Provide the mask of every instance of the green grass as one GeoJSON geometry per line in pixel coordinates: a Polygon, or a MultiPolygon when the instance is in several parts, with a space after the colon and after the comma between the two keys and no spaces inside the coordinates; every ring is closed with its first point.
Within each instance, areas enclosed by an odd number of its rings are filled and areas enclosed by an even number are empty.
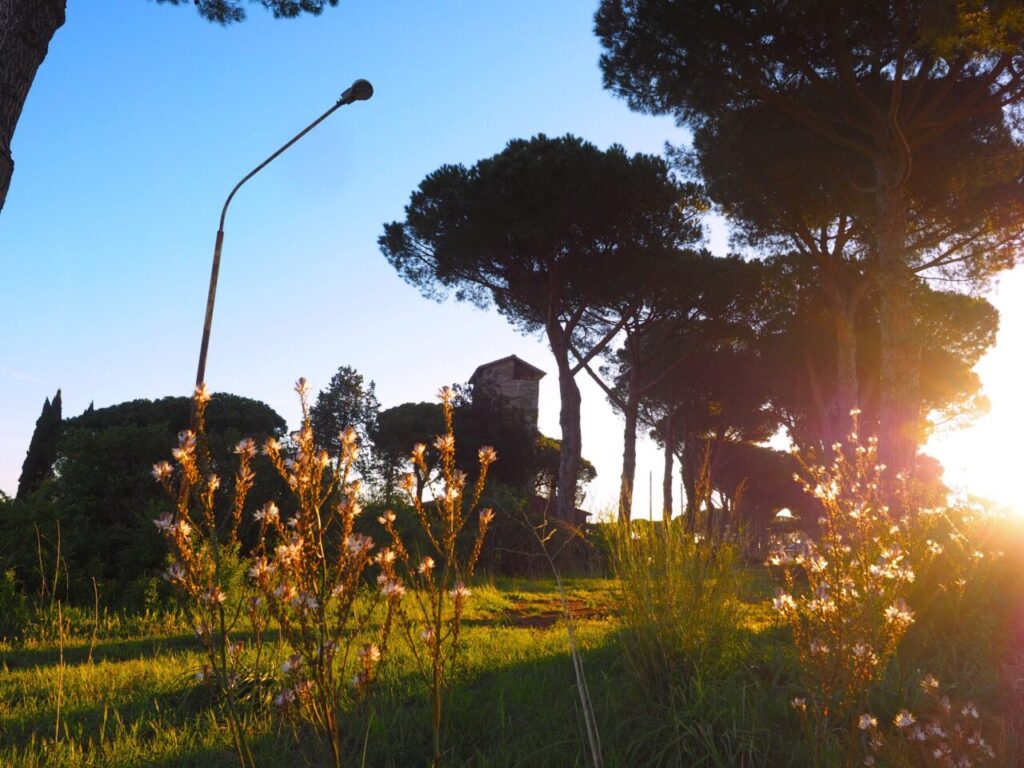
{"type": "MultiPolygon", "coordinates": [[[[126,637],[118,626],[109,635],[101,632],[89,659],[91,623],[82,616],[65,645],[60,731],[55,734],[60,650],[54,643],[35,641],[0,647],[0,766],[234,766],[236,762],[227,730],[215,717],[208,694],[193,678],[205,658],[197,641],[186,629],[126,637]]],[[[583,765],[583,743],[564,620],[559,615],[557,592],[552,582],[502,581],[498,587],[476,586],[464,633],[464,648],[448,723],[449,765],[583,765]]],[[[398,643],[367,711],[353,714],[350,725],[357,754],[366,748],[367,765],[427,765],[430,748],[429,714],[422,684],[398,643]]],[[[577,638],[596,682],[615,661],[610,581],[570,582],[570,600],[589,617],[576,621],[577,638]]],[[[278,765],[316,759],[311,741],[281,731],[273,712],[257,710],[248,724],[259,764],[278,765]]]]}
{"type": "MultiPolygon", "coordinates": [[[[627,619],[625,585],[611,579],[569,579],[566,586],[607,766],[800,766],[809,764],[797,717],[787,703],[800,691],[786,632],[774,620],[764,601],[772,587],[757,567],[739,579],[740,592],[725,592],[710,569],[700,580],[705,596],[679,595],[673,606],[662,606],[653,615],[658,621],[689,622],[684,610],[696,609],[721,640],[723,631],[713,605],[685,602],[734,595],[723,609],[729,620],[729,654],[670,650],[665,666],[643,666],[637,642],[649,643],[627,619]]],[[[172,613],[105,617],[92,644],[93,621],[87,613],[72,613],[70,635],[64,644],[60,728],[55,735],[61,652],[41,616],[35,631],[19,645],[0,645],[0,766],[16,768],[236,766],[231,738],[207,691],[193,677],[205,659],[196,638],[172,613]]],[[[497,579],[488,585],[476,584],[464,627],[464,648],[446,718],[446,767],[588,766],[584,724],[558,592],[553,581],[497,579]]],[[[369,705],[348,715],[349,755],[365,756],[365,766],[429,766],[431,750],[430,713],[425,689],[401,643],[395,643],[369,705]]],[[[246,724],[258,766],[324,765],[316,741],[283,728],[271,706],[255,706],[246,724]]],[[[939,658],[922,649],[935,646],[948,656],[956,643],[945,622],[928,627],[929,633],[950,638],[945,643],[912,643],[879,693],[896,704],[924,666],[939,658]]],[[[992,681],[1001,674],[1001,658],[977,652],[963,668],[982,666],[963,685],[990,713],[1005,704],[992,681]]],[[[644,595],[658,584],[643,582],[644,595]]],[[[649,608],[634,606],[640,616],[649,608]]]]}

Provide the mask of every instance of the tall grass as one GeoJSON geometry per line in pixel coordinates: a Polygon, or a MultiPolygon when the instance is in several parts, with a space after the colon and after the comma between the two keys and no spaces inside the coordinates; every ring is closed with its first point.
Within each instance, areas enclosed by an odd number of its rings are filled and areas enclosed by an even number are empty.
{"type": "Polygon", "coordinates": [[[621,586],[620,638],[625,669],[640,701],[645,702],[644,711],[627,723],[633,764],[685,766],[750,766],[769,765],[769,732],[764,688],[750,672],[750,638],[743,599],[747,581],[738,543],[728,539],[712,542],[694,536],[678,522],[669,524],[618,526],[611,531],[612,564],[621,586]]]}

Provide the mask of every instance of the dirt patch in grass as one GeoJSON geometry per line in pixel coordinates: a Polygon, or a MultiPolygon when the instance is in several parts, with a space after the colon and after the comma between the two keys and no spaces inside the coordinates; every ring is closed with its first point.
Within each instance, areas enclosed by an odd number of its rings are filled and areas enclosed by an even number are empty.
{"type": "MultiPolygon", "coordinates": [[[[512,607],[502,611],[498,618],[505,626],[539,629],[549,629],[559,621],[566,618],[560,601],[556,600],[549,601],[515,600],[512,607]]],[[[568,598],[567,605],[569,612],[574,620],[603,620],[609,618],[609,612],[603,607],[597,607],[578,599],[568,598]]]]}

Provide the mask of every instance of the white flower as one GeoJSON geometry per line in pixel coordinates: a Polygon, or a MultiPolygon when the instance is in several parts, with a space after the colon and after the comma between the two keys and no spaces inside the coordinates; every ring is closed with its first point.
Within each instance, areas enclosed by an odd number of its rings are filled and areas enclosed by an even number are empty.
{"type": "Polygon", "coordinates": [[[297,654],[293,654],[284,661],[281,667],[282,673],[287,674],[299,669],[302,664],[302,657],[297,654]]]}
{"type": "Polygon", "coordinates": [[[252,578],[257,579],[273,571],[274,568],[273,564],[269,563],[266,558],[261,556],[255,559],[252,566],[248,570],[248,575],[252,578]]]}
{"type": "Polygon", "coordinates": [[[885,616],[888,621],[895,624],[909,625],[914,619],[914,614],[907,605],[903,598],[897,598],[894,603],[885,610],[885,616]]]}
{"type": "Polygon", "coordinates": [[[345,545],[350,554],[354,555],[358,555],[368,551],[373,548],[374,544],[372,538],[358,533],[354,533],[346,538],[345,545]]]}
{"type": "Polygon", "coordinates": [[[801,697],[795,697],[791,702],[791,706],[796,710],[802,712],[806,711],[806,702],[805,698],[801,697]]]}
{"type": "Polygon", "coordinates": [[[162,532],[167,532],[173,527],[173,519],[170,513],[164,513],[158,518],[153,521],[154,525],[162,532]]]}
{"type": "Polygon", "coordinates": [[[868,730],[877,727],[877,719],[869,713],[864,713],[859,716],[858,721],[858,728],[861,730],[868,730]]]}
{"type": "Polygon", "coordinates": [[[425,556],[417,567],[418,574],[425,575],[431,571],[432,571],[436,564],[431,556],[425,556]]]}
{"type": "Polygon", "coordinates": [[[269,501],[262,507],[253,513],[253,518],[258,522],[272,523],[279,519],[279,510],[274,502],[269,501]]]}
{"type": "Polygon", "coordinates": [[[161,482],[170,478],[173,472],[172,466],[166,461],[162,461],[153,465],[152,471],[151,473],[155,480],[161,482]]]}
{"type": "Polygon", "coordinates": [[[979,719],[979,712],[974,704],[968,701],[961,709],[961,714],[966,717],[970,717],[974,719],[979,719]]]}
{"type": "Polygon", "coordinates": [[[472,594],[470,589],[465,586],[462,582],[457,582],[455,586],[448,594],[456,603],[460,603],[470,596],[472,594]]]}
{"type": "Polygon", "coordinates": [[[896,716],[894,719],[894,724],[897,728],[902,729],[906,728],[914,724],[916,721],[913,715],[907,709],[902,709],[896,716]]]}
{"type": "Polygon", "coordinates": [[[779,590],[773,600],[773,608],[778,611],[785,612],[796,609],[796,603],[792,596],[779,590]]]}
{"type": "Polygon", "coordinates": [[[237,443],[234,449],[235,454],[249,458],[256,456],[256,445],[252,438],[244,438],[237,443]]]}
{"type": "Polygon", "coordinates": [[[385,582],[381,589],[381,594],[387,598],[392,599],[399,599],[405,594],[405,588],[401,583],[395,580],[390,580],[385,582]]]}
{"type": "Polygon", "coordinates": [[[925,692],[930,693],[938,690],[940,686],[939,680],[929,673],[920,681],[920,686],[925,692]]]}
{"type": "Polygon", "coordinates": [[[364,665],[379,663],[382,657],[380,649],[377,645],[371,643],[363,646],[357,653],[358,658],[364,665]]]}

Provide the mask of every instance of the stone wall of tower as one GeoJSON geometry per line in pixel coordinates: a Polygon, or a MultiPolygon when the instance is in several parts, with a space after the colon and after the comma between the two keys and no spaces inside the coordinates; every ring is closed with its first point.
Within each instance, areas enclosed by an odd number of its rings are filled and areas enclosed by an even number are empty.
{"type": "Polygon", "coordinates": [[[520,412],[524,421],[532,426],[537,424],[539,401],[539,379],[525,370],[521,361],[514,358],[507,358],[478,369],[473,381],[474,387],[474,403],[481,409],[488,409],[502,406],[515,409],[520,412]]]}

